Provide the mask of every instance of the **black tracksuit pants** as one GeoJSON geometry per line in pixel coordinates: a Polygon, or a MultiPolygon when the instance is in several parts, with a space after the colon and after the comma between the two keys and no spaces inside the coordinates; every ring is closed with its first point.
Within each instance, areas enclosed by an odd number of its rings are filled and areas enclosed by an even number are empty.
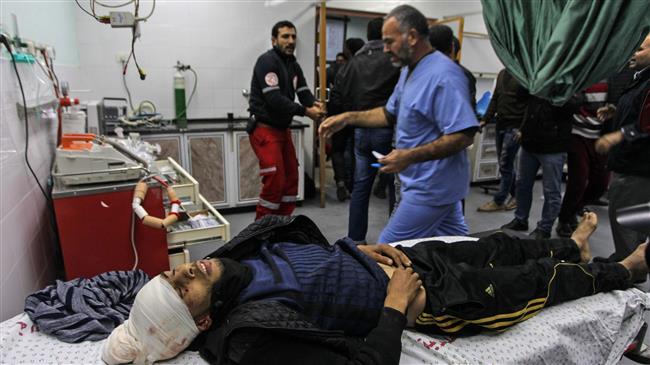
{"type": "Polygon", "coordinates": [[[478,240],[458,242],[450,244],[438,241],[421,242],[411,247],[399,247],[412,260],[414,270],[420,275],[427,293],[427,303],[423,313],[416,319],[416,327],[419,331],[449,334],[472,334],[484,329],[503,330],[536,314],[545,307],[601,292],[628,288],[631,284],[628,271],[619,263],[600,263],[580,264],[580,251],[572,239],[522,240],[498,233],[478,240]]]}

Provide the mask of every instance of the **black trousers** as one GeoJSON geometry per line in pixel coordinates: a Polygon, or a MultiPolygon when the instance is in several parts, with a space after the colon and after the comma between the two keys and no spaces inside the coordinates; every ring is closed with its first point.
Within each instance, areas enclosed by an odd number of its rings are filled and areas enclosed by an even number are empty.
{"type": "Polygon", "coordinates": [[[600,263],[580,264],[580,251],[572,239],[525,240],[509,237],[501,232],[479,240],[458,242],[450,244],[438,241],[421,242],[411,247],[398,247],[412,260],[414,270],[420,275],[427,294],[427,301],[424,311],[416,320],[416,329],[423,332],[451,334],[473,334],[483,329],[503,330],[540,312],[544,307],[605,291],[628,288],[631,284],[628,271],[619,263],[600,263]]]}
{"type": "Polygon", "coordinates": [[[607,155],[601,155],[595,151],[595,140],[572,134],[569,148],[567,161],[568,169],[568,178],[560,212],[558,217],[560,222],[568,223],[575,221],[575,217],[582,208],[589,202],[599,199],[607,189],[609,182],[609,172],[606,167],[607,159],[607,155]]]}
{"type": "Polygon", "coordinates": [[[355,162],[354,149],[354,128],[348,126],[334,134],[332,137],[331,156],[334,173],[334,178],[336,182],[344,182],[349,191],[351,191],[353,182],[355,162]]]}

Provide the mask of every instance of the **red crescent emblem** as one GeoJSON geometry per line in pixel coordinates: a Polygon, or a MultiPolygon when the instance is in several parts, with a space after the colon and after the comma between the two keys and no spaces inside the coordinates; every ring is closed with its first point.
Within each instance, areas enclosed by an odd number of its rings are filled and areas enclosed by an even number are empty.
{"type": "Polygon", "coordinates": [[[271,72],[270,72],[265,75],[265,81],[268,86],[277,86],[278,84],[278,77],[275,73],[271,72]]]}

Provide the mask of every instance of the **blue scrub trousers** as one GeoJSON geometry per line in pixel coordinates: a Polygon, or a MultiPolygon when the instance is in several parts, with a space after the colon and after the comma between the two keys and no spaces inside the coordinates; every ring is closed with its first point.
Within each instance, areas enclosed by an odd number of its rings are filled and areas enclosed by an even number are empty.
{"type": "Polygon", "coordinates": [[[462,212],[462,203],[460,201],[446,205],[438,206],[423,205],[413,202],[409,195],[404,193],[398,207],[379,237],[378,243],[390,243],[405,240],[441,236],[466,236],[468,233],[468,228],[465,222],[462,212]]]}

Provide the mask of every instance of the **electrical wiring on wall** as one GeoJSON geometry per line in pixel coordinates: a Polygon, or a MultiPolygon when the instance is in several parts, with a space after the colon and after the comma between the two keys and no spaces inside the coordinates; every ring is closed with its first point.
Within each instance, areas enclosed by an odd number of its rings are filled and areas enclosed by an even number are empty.
{"type": "Polygon", "coordinates": [[[131,51],[126,61],[123,66],[122,74],[126,74],[130,60],[133,59],[141,81],[146,79],[146,73],[142,67],[140,67],[135,50],[135,42],[140,35],[139,22],[148,20],[154,13],[156,5],[156,0],[152,0],[152,6],[148,14],[143,17],[139,17],[140,4],[140,0],[132,0],[119,4],[108,4],[94,0],[89,0],[90,12],[80,4],[79,0],[75,0],[75,2],[80,9],[99,22],[105,24],[111,24],[112,27],[124,27],[124,24],[115,25],[110,15],[97,15],[95,8],[96,5],[106,8],[113,9],[121,8],[133,4],[134,6],[133,20],[134,22],[131,28],[132,33],[131,46],[131,51]]]}

